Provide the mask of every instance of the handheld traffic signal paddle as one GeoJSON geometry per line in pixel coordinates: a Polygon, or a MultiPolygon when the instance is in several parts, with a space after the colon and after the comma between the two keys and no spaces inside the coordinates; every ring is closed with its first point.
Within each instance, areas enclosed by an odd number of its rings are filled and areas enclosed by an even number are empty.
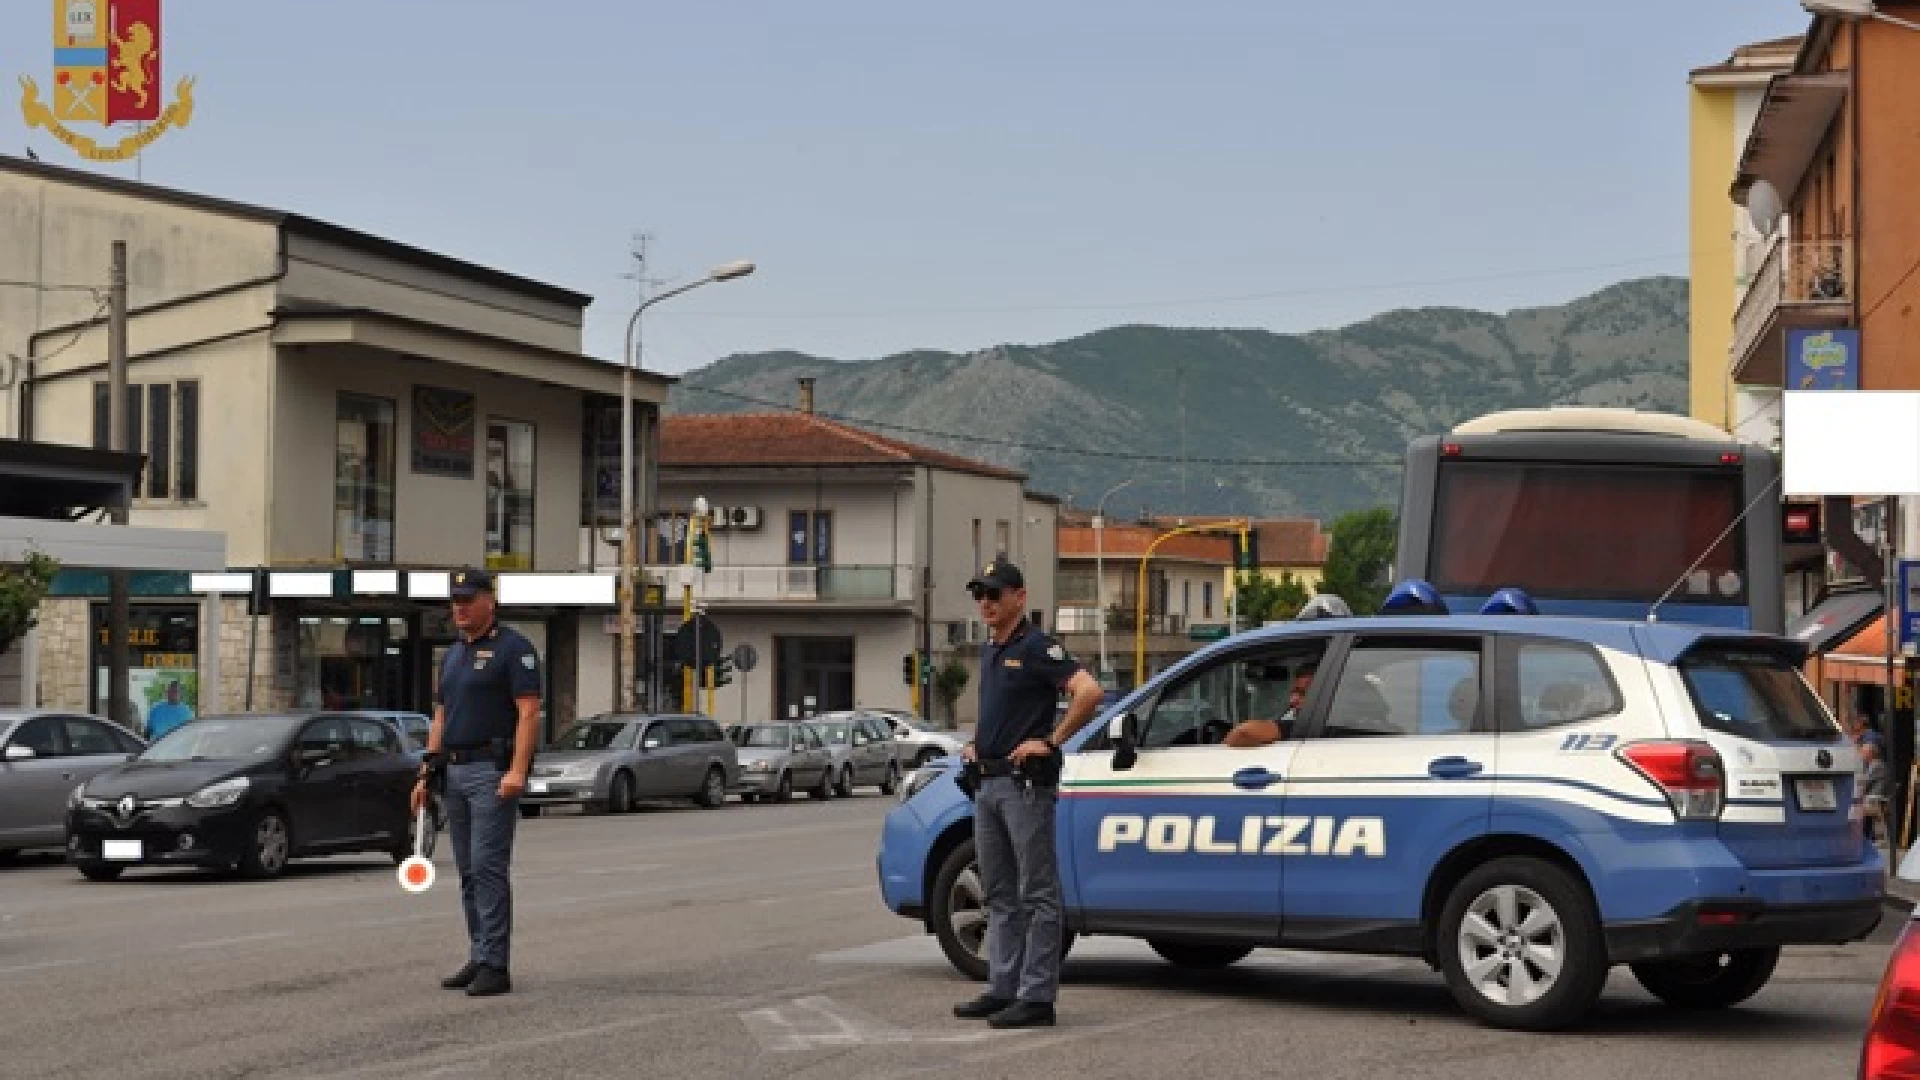
{"type": "Polygon", "coordinates": [[[414,839],[414,854],[402,862],[397,869],[397,876],[400,886],[409,893],[422,893],[431,888],[435,879],[435,865],[423,856],[422,852],[427,832],[427,806],[423,803],[417,817],[414,839]]]}

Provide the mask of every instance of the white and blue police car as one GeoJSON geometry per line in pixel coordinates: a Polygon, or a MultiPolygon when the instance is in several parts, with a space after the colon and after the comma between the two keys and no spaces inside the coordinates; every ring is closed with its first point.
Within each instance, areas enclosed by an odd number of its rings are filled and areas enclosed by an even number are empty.
{"type": "MultiPolygon", "coordinates": [[[[1785,944],[1841,944],[1866,938],[1882,918],[1883,857],[1863,836],[1857,751],[1800,674],[1805,645],[1791,638],[1685,624],[1538,617],[1525,596],[1508,589],[1477,615],[1445,615],[1423,583],[1405,584],[1381,615],[1359,618],[1317,597],[1301,620],[1242,633],[1186,658],[1122,699],[1065,745],[1056,837],[1068,934],[1139,937],[1171,964],[1199,968],[1228,966],[1260,947],[1419,957],[1441,972],[1460,1007],[1489,1025],[1541,1031],[1573,1025],[1595,1004],[1612,966],[1627,964],[1645,989],[1677,1008],[1731,1007],[1763,989],[1785,944]]],[[[920,769],[886,819],[876,862],[884,901],[893,912],[922,922],[960,973],[984,979],[985,904],[971,842],[971,804],[953,780],[959,759],[949,756],[920,769]]]]}

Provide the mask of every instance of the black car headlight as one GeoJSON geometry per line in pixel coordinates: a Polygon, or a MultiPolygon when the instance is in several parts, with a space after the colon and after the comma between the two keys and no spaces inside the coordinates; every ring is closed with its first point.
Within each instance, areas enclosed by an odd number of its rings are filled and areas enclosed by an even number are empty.
{"type": "Polygon", "coordinates": [[[198,808],[213,808],[233,805],[243,797],[249,788],[249,781],[247,777],[238,777],[202,788],[186,798],[186,805],[198,808]]]}

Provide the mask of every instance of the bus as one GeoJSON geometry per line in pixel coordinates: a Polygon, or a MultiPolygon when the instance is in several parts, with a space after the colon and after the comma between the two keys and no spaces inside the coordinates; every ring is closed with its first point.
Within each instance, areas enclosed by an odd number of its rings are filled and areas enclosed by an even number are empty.
{"type": "Polygon", "coordinates": [[[1719,428],[1686,417],[1620,408],[1561,407],[1493,412],[1410,444],[1405,460],[1395,575],[1399,580],[1420,579],[1431,585],[1451,612],[1476,611],[1501,588],[1524,591],[1541,614],[1680,622],[1775,633],[1786,632],[1779,458],[1766,447],[1737,440],[1719,428]]]}

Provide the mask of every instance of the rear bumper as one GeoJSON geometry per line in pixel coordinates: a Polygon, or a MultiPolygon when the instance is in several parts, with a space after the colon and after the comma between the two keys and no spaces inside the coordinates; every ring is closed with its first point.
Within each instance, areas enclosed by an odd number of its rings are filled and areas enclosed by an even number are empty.
{"type": "Polygon", "coordinates": [[[1660,919],[1607,925],[1605,933],[1610,959],[1615,964],[1655,958],[1748,948],[1806,944],[1844,944],[1864,939],[1876,929],[1884,915],[1884,906],[1879,895],[1831,903],[1772,905],[1748,898],[1690,901],[1660,919]]]}

